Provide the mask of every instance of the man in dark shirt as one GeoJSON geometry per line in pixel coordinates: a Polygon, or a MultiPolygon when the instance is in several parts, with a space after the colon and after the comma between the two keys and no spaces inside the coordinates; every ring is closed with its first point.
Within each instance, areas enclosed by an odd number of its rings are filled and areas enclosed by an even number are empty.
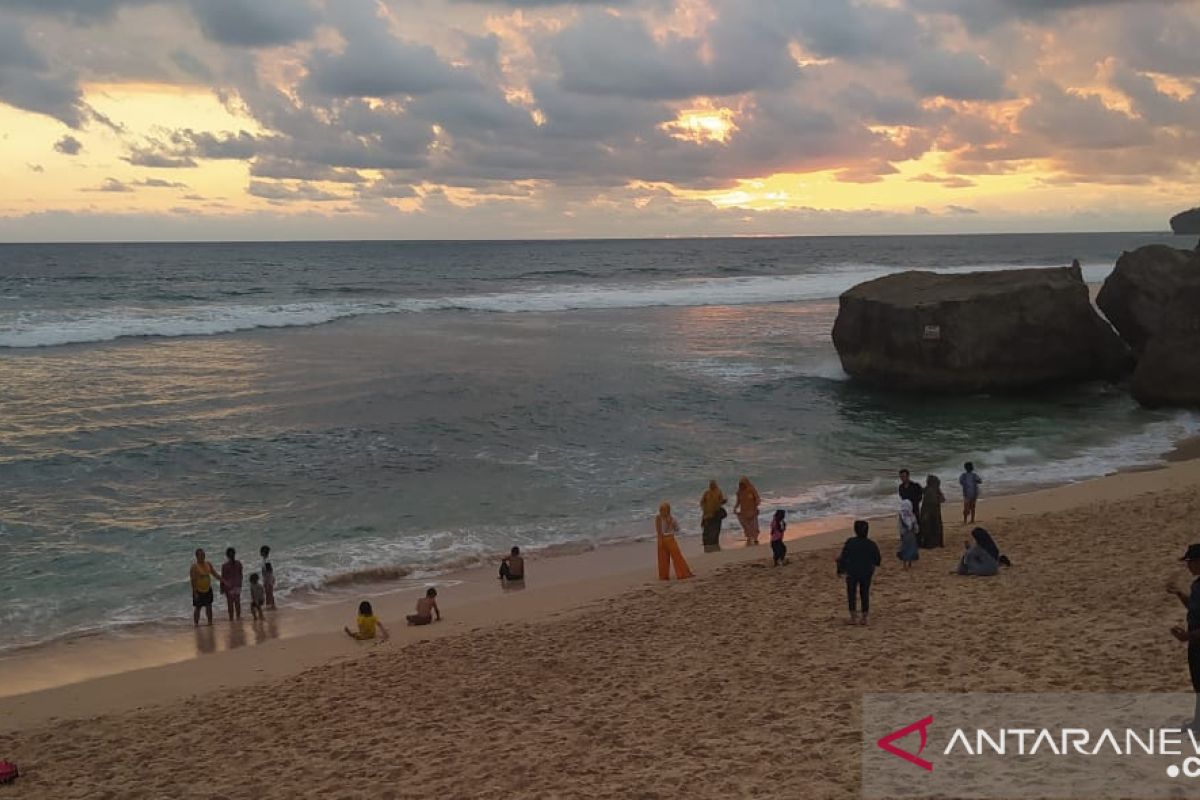
{"type": "Polygon", "coordinates": [[[923,497],[923,487],[918,483],[910,480],[910,474],[908,469],[902,469],[899,473],[900,483],[898,489],[898,493],[901,499],[908,500],[912,503],[914,515],[920,520],[920,507],[923,497]]]}
{"type": "Polygon", "coordinates": [[[857,609],[856,595],[860,596],[862,609],[861,624],[866,625],[868,620],[870,597],[869,598],[870,585],[875,569],[881,565],[881,555],[876,543],[868,538],[869,524],[863,520],[859,520],[854,523],[855,536],[847,540],[837,561],[838,575],[845,575],[850,615],[850,624],[857,624],[860,620],[857,609]]]}
{"type": "MultiPolygon", "coordinates": [[[[1172,584],[1168,584],[1168,591],[1176,596],[1187,609],[1186,628],[1178,626],[1172,628],[1172,633],[1178,640],[1187,644],[1188,650],[1188,663],[1193,690],[1196,694],[1196,702],[1193,718],[1189,725],[1195,729],[1200,728],[1200,577],[1193,581],[1189,593],[1183,592],[1172,584]]],[[[1194,576],[1200,576],[1200,544],[1191,544],[1181,560],[1185,561],[1189,572],[1194,576]]]]}

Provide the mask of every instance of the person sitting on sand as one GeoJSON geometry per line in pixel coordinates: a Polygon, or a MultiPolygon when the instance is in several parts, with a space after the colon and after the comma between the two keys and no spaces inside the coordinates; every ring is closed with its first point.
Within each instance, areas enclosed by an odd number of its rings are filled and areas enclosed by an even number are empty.
{"type": "Polygon", "coordinates": [[[867,625],[870,603],[870,586],[874,571],[882,564],[880,552],[875,542],[869,539],[869,523],[864,520],[859,520],[854,523],[854,536],[846,541],[840,554],[837,559],[838,575],[845,576],[851,625],[859,622],[856,595],[861,598],[862,613],[861,624],[867,625]]]}
{"type": "Polygon", "coordinates": [[[782,509],[777,509],[773,516],[770,528],[770,542],[773,558],[773,566],[787,565],[788,561],[786,557],[787,553],[787,548],[783,540],[787,525],[786,520],[786,511],[782,509]]]}
{"type": "Polygon", "coordinates": [[[520,553],[520,548],[514,545],[511,549],[510,554],[502,559],[499,569],[499,578],[503,581],[524,581],[524,560],[520,553]]]}
{"type": "Polygon", "coordinates": [[[1001,565],[1011,566],[1010,560],[1000,552],[998,546],[990,533],[980,526],[972,530],[971,535],[965,542],[965,552],[956,571],[960,575],[992,576],[997,574],[1001,565]]]}
{"type": "Polygon", "coordinates": [[[734,511],[741,525],[747,545],[757,545],[759,541],[759,511],[761,503],[761,497],[755,486],[751,483],[748,477],[742,476],[739,482],[734,511]]]}
{"type": "Polygon", "coordinates": [[[212,625],[212,606],[214,598],[212,584],[213,580],[221,581],[220,577],[211,563],[206,560],[206,555],[204,549],[196,549],[195,554],[195,560],[190,567],[190,583],[192,591],[194,612],[193,610],[194,625],[198,626],[201,610],[205,612],[208,625],[212,625]]]}
{"type": "Polygon", "coordinates": [[[436,588],[429,587],[425,596],[417,601],[415,614],[409,615],[406,618],[409,625],[430,625],[435,619],[440,622],[440,611],[436,603],[437,592],[436,588]]]}
{"type": "Polygon", "coordinates": [[[1176,626],[1171,629],[1171,633],[1177,640],[1186,644],[1189,670],[1193,690],[1196,694],[1193,718],[1186,724],[1193,729],[1200,728],[1200,544],[1190,544],[1181,560],[1185,561],[1189,573],[1195,577],[1187,593],[1180,590],[1172,583],[1167,583],[1167,591],[1178,598],[1187,610],[1186,627],[1176,626]]]}
{"type": "Polygon", "coordinates": [[[980,493],[979,486],[983,482],[981,477],[976,473],[972,462],[965,462],[964,467],[964,472],[960,475],[959,480],[963,496],[963,524],[974,523],[975,519],[977,502],[980,493]]]}
{"type": "Polygon", "coordinates": [[[659,512],[655,519],[658,574],[660,580],[670,580],[670,569],[673,563],[677,579],[686,579],[694,576],[683,556],[675,537],[680,530],[677,522],[673,516],[670,504],[665,502],[660,505],[659,512]]]}
{"type": "Polygon", "coordinates": [[[701,518],[702,526],[702,541],[705,552],[720,551],[720,537],[722,520],[728,515],[724,507],[727,503],[727,499],[715,480],[711,480],[708,488],[701,497],[700,504],[702,512],[701,518]]]}
{"type": "Polygon", "coordinates": [[[897,553],[898,558],[903,562],[906,569],[911,568],[913,562],[919,559],[919,548],[918,544],[919,524],[910,501],[906,499],[901,501],[898,519],[899,547],[897,553]]]}
{"type": "Polygon", "coordinates": [[[228,614],[230,621],[241,618],[241,610],[240,601],[243,583],[243,567],[241,562],[236,559],[236,550],[231,547],[226,550],[227,560],[221,565],[221,579],[222,589],[226,598],[228,614]]]}
{"type": "Polygon", "coordinates": [[[378,637],[380,642],[387,641],[389,637],[388,631],[374,614],[371,604],[367,601],[362,601],[359,605],[356,623],[357,630],[352,630],[348,627],[344,627],[345,634],[358,641],[374,640],[378,637]]]}

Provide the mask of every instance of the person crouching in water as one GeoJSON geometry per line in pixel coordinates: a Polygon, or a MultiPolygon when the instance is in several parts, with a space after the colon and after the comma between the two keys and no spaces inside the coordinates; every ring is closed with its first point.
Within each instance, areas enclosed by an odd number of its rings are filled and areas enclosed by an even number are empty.
{"type": "Polygon", "coordinates": [[[406,617],[408,625],[427,625],[432,623],[435,619],[440,622],[440,611],[436,603],[437,592],[436,588],[429,587],[424,598],[419,599],[416,605],[416,613],[406,617]]]}
{"type": "Polygon", "coordinates": [[[387,641],[389,635],[387,630],[374,614],[371,604],[363,600],[359,605],[356,623],[358,628],[354,632],[348,627],[344,628],[345,633],[353,639],[361,641],[372,640],[378,637],[380,641],[387,641]]]}
{"type": "Polygon", "coordinates": [[[773,558],[773,566],[787,564],[787,548],[783,540],[787,525],[785,518],[786,514],[785,510],[779,509],[774,513],[770,527],[770,542],[773,558]]]}
{"type": "Polygon", "coordinates": [[[870,586],[874,571],[882,562],[880,552],[876,543],[868,538],[870,524],[864,520],[859,520],[854,523],[854,536],[847,540],[840,555],[837,560],[838,574],[845,576],[851,625],[860,622],[857,609],[856,595],[860,596],[862,609],[861,624],[867,625],[870,601],[870,586]]]}
{"type": "Polygon", "coordinates": [[[524,581],[524,560],[520,553],[519,547],[513,545],[509,555],[503,558],[499,570],[499,578],[503,581],[524,581]]]}

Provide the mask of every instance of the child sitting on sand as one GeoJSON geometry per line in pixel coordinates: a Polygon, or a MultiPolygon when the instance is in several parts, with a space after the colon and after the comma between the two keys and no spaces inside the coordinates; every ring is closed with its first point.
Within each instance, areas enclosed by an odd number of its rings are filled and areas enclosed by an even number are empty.
{"type": "Polygon", "coordinates": [[[375,639],[378,631],[380,641],[386,641],[389,637],[387,630],[374,614],[371,604],[367,601],[362,601],[359,606],[357,620],[357,631],[353,631],[347,627],[343,628],[347,635],[354,639],[362,641],[375,639]]]}
{"type": "Polygon", "coordinates": [[[440,621],[440,611],[436,602],[437,592],[436,588],[431,587],[427,589],[426,596],[418,600],[416,606],[416,613],[406,617],[408,625],[427,625],[433,623],[436,614],[436,620],[440,621]]]}
{"type": "Polygon", "coordinates": [[[264,588],[260,581],[260,577],[257,572],[251,574],[249,579],[250,583],[251,606],[252,618],[256,620],[260,620],[264,618],[264,609],[265,597],[264,588]]]}

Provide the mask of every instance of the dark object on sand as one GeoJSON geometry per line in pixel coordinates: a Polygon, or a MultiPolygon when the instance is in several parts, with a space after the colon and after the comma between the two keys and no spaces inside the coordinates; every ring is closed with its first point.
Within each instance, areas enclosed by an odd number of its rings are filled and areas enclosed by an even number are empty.
{"type": "Polygon", "coordinates": [[[19,771],[17,765],[9,761],[4,760],[0,760],[0,784],[7,784],[16,780],[19,775],[19,771]]]}
{"type": "Polygon", "coordinates": [[[1093,308],[1080,269],[1074,266],[1054,269],[1024,269],[949,275],[914,270],[861,284],[843,294],[832,336],[845,370],[852,377],[883,388],[948,393],[1014,391],[1046,384],[1099,379],[1118,380],[1132,370],[1133,360],[1129,349],[1093,308]]]}
{"type": "Polygon", "coordinates": [[[1170,225],[1174,234],[1179,235],[1193,235],[1200,234],[1200,208],[1195,208],[1182,212],[1174,216],[1170,220],[1170,225]]]}
{"type": "Polygon", "coordinates": [[[1165,312],[1183,294],[1200,293],[1200,254],[1163,245],[1149,245],[1121,255],[1112,274],[1106,279],[1097,297],[1097,304],[1125,340],[1137,353],[1141,353],[1153,337],[1167,325],[1179,328],[1182,308],[1171,310],[1175,318],[1169,319],[1165,312]]]}

